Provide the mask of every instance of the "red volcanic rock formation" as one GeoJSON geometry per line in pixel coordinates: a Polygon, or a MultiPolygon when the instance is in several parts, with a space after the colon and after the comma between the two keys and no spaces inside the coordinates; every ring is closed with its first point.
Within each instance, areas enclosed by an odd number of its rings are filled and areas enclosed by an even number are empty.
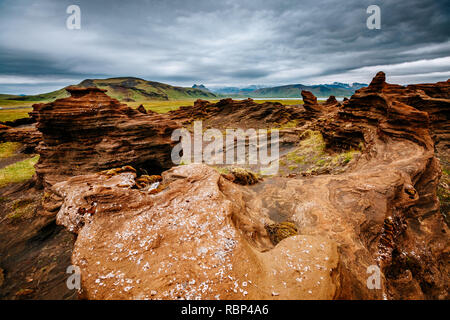
{"type": "Polygon", "coordinates": [[[335,96],[331,96],[323,103],[319,104],[316,97],[310,92],[302,89],[301,94],[304,102],[303,106],[307,113],[303,115],[304,119],[313,120],[313,118],[317,119],[318,117],[323,116],[327,114],[335,109],[340,106],[340,103],[336,100],[335,96]]]}
{"type": "MultiPolygon", "coordinates": [[[[449,96],[450,88],[450,81],[433,84],[424,84],[404,86],[389,84],[385,83],[385,76],[383,72],[379,72],[368,87],[360,89],[354,95],[351,100],[346,102],[339,113],[338,122],[334,123],[331,127],[330,143],[334,144],[345,143],[353,146],[362,139],[361,130],[355,126],[344,126],[339,121],[349,122],[345,119],[356,119],[360,123],[379,123],[378,128],[383,132],[393,134],[395,123],[400,126],[402,131],[410,131],[410,137],[423,141],[423,135],[414,131],[420,127],[430,128],[439,157],[448,163],[449,159],[447,152],[450,146],[450,100],[449,96]],[[407,121],[411,122],[413,126],[408,129],[403,125],[407,121]]],[[[330,133],[324,132],[327,137],[330,133]]]]}
{"type": "Polygon", "coordinates": [[[381,71],[382,72],[378,72],[374,78],[372,80],[369,86],[370,88],[369,90],[375,91],[379,91],[383,89],[386,83],[385,81],[386,81],[385,73],[381,71]]]}
{"type": "Polygon", "coordinates": [[[440,82],[428,84],[417,84],[409,85],[406,87],[415,90],[420,90],[424,91],[426,95],[433,98],[444,99],[450,99],[450,79],[445,82],[440,82]]]}
{"type": "Polygon", "coordinates": [[[34,153],[37,146],[42,140],[42,134],[37,130],[35,124],[18,127],[9,127],[4,125],[0,125],[0,142],[20,142],[23,146],[23,153],[34,153]]]}
{"type": "Polygon", "coordinates": [[[435,147],[441,161],[445,161],[446,167],[450,166],[450,156],[447,151],[450,150],[450,80],[443,82],[439,82],[435,84],[428,84],[408,85],[406,90],[397,95],[399,100],[412,106],[417,109],[428,113],[431,125],[432,136],[435,142],[435,147]]]}
{"type": "Polygon", "coordinates": [[[147,112],[144,106],[141,104],[137,109],[138,111],[144,114],[147,114],[147,112]]]}
{"type": "MultiPolygon", "coordinates": [[[[424,135],[422,132],[415,134],[415,127],[428,129],[428,114],[406,105],[395,99],[386,96],[386,92],[403,87],[396,85],[389,85],[384,82],[385,76],[383,72],[378,72],[368,87],[360,89],[354,94],[350,100],[344,102],[338,113],[336,118],[322,132],[330,147],[337,148],[357,147],[359,143],[364,140],[364,134],[367,133],[369,128],[376,128],[381,136],[388,132],[394,134],[393,130],[396,124],[400,125],[399,135],[406,135],[408,131],[412,131],[409,137],[422,140],[425,135],[429,139],[429,134],[424,135]],[[404,123],[410,122],[414,126],[409,128],[404,123]]],[[[425,142],[429,145],[431,141],[425,142]]]]}
{"type": "Polygon", "coordinates": [[[136,177],[131,173],[123,173],[109,178],[99,175],[80,176],[54,185],[52,189],[63,201],[56,220],[78,234],[71,262],[80,267],[82,274],[82,297],[89,299],[324,299],[332,299],[337,295],[339,282],[335,275],[339,260],[336,242],[320,236],[297,235],[283,240],[274,248],[262,221],[269,218],[261,212],[259,207],[248,202],[249,191],[225,179],[215,170],[205,165],[193,164],[174,168],[163,173],[164,191],[154,194],[132,188],[136,177]]]}
{"type": "Polygon", "coordinates": [[[326,105],[330,105],[339,104],[339,103],[336,99],[336,97],[332,95],[333,96],[331,96],[327,99],[325,103],[326,105]]]}
{"type": "MultiPolygon", "coordinates": [[[[162,179],[156,189],[138,189],[136,172],[116,171],[78,176],[53,185],[44,205],[57,214],[57,222],[78,234],[72,258],[73,263],[80,267],[82,275],[82,296],[91,299],[333,299],[449,299],[449,230],[440,214],[436,188],[440,174],[439,161],[435,154],[432,132],[445,129],[441,122],[430,117],[438,102],[446,103],[446,98],[429,97],[422,89],[408,88],[386,83],[384,73],[378,73],[369,87],[360,89],[338,109],[319,105],[309,93],[304,94],[305,110],[297,107],[285,108],[277,104],[256,105],[251,99],[242,102],[227,100],[214,104],[197,100],[195,107],[186,107],[170,113],[170,117],[185,121],[201,118],[214,124],[221,120],[226,126],[243,126],[245,121],[261,125],[289,119],[305,119],[297,131],[306,130],[309,125],[321,130],[328,146],[338,149],[357,147],[363,149],[362,155],[342,174],[325,174],[295,179],[269,176],[252,186],[242,186],[227,180],[211,167],[196,164],[176,167],[162,173],[162,179]],[[295,225],[299,234],[282,239],[276,246],[272,243],[265,227],[275,225],[277,215],[295,225]],[[379,290],[367,286],[368,270],[381,269],[379,290]],[[314,111],[317,118],[308,118],[314,111]]],[[[79,101],[77,110],[84,105],[110,105],[108,117],[97,119],[103,126],[107,123],[117,130],[122,129],[124,117],[135,126],[138,119],[149,117],[123,108],[114,100],[105,98],[103,92],[89,91],[83,95],[58,101],[65,118],[64,106],[79,101]]],[[[74,139],[66,148],[76,148],[71,158],[82,151],[89,155],[98,144],[89,145],[81,134],[69,133],[87,147],[81,151],[74,139]]],[[[39,126],[46,119],[44,106],[39,113],[39,126]]],[[[119,159],[123,159],[121,152],[128,148],[113,149],[119,159]]],[[[91,128],[84,116],[83,129],[91,128]]],[[[104,140],[116,134],[112,129],[104,140]]],[[[104,158],[112,160],[107,152],[104,158]]],[[[44,143],[48,134],[44,131],[44,143]]]]}
{"type": "Polygon", "coordinates": [[[301,93],[305,105],[316,105],[317,103],[317,99],[310,91],[302,90],[301,93]]]}
{"type": "Polygon", "coordinates": [[[96,88],[86,88],[70,87],[66,89],[71,93],[71,97],[60,99],[44,105],[35,105],[35,113],[38,119],[38,128],[43,136],[43,141],[37,149],[41,157],[36,167],[36,172],[40,181],[47,185],[64,180],[68,177],[120,166],[127,164],[149,172],[157,172],[172,167],[170,156],[173,143],[170,138],[172,131],[179,125],[163,115],[156,114],[146,115],[122,104],[106,95],[104,90],[96,88]]]}
{"type": "MultiPolygon", "coordinates": [[[[449,244],[448,230],[439,211],[439,202],[436,196],[436,189],[441,171],[439,161],[436,157],[432,136],[433,124],[443,123],[429,118],[440,102],[443,109],[447,109],[449,101],[445,99],[431,98],[420,91],[386,83],[384,73],[380,72],[376,76],[369,87],[358,90],[349,101],[345,102],[335,119],[322,129],[322,133],[330,146],[337,148],[355,147],[362,142],[366,147],[365,154],[351,172],[361,178],[366,175],[372,175],[372,178],[364,178],[366,184],[374,186],[391,180],[389,189],[385,189],[384,194],[388,195],[383,205],[386,209],[364,206],[364,211],[371,216],[361,231],[369,233],[363,237],[371,242],[372,252],[378,252],[382,269],[386,277],[387,291],[395,298],[422,298],[426,297],[443,298],[448,290],[448,264],[441,261],[449,261],[449,244]],[[384,219],[384,225],[381,233],[374,233],[373,223],[380,218],[384,219]],[[384,212],[384,217],[374,218],[384,212]],[[378,245],[372,244],[376,240],[378,245]]],[[[448,129],[442,128],[444,132],[448,133],[448,129]]]]}
{"type": "Polygon", "coordinates": [[[180,109],[169,112],[171,119],[179,119],[187,123],[197,119],[203,120],[205,125],[220,128],[226,127],[267,128],[288,122],[301,116],[301,109],[294,106],[286,106],[276,102],[267,102],[260,104],[249,98],[245,100],[235,100],[229,99],[223,99],[216,103],[212,103],[200,99],[194,102],[194,106],[181,107],[180,109]]]}
{"type": "Polygon", "coordinates": [[[301,94],[304,102],[303,106],[304,110],[298,118],[298,120],[301,120],[301,123],[312,128],[323,127],[323,122],[327,122],[331,120],[334,116],[341,104],[338,102],[334,96],[330,96],[326,101],[322,103],[318,103],[317,98],[310,92],[302,89],[301,94]]]}
{"type": "MultiPolygon", "coordinates": [[[[27,153],[34,153],[37,146],[42,139],[42,135],[37,129],[35,124],[37,120],[35,112],[29,112],[30,117],[17,119],[13,121],[0,122],[0,142],[20,142],[23,146],[22,152],[27,153]]],[[[38,107],[40,105],[33,105],[38,107]]]]}
{"type": "Polygon", "coordinates": [[[322,107],[318,105],[317,98],[310,92],[302,89],[301,93],[304,103],[303,105],[305,109],[306,110],[313,115],[314,114],[322,112],[322,107]]]}

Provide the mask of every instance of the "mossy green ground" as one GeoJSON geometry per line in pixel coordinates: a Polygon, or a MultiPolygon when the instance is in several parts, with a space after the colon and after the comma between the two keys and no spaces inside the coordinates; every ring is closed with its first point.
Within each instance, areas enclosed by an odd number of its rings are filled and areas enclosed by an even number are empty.
{"type": "Polygon", "coordinates": [[[9,157],[13,156],[16,152],[21,146],[21,144],[17,142],[6,142],[0,144],[0,159],[9,157]]]}
{"type": "MultiPolygon", "coordinates": [[[[28,113],[32,111],[32,107],[31,106],[35,103],[39,103],[36,101],[30,101],[10,100],[0,100],[0,108],[23,107],[27,107],[29,108],[9,109],[0,109],[0,121],[3,122],[8,121],[12,121],[21,118],[25,118],[29,116],[28,113]]],[[[42,102],[44,101],[39,101],[42,102]]]]}
{"type": "Polygon", "coordinates": [[[31,107],[30,109],[26,108],[28,109],[5,110],[0,110],[0,120],[1,122],[12,121],[17,120],[15,119],[25,118],[29,117],[28,113],[32,111],[31,107]]]}
{"type": "Polygon", "coordinates": [[[0,100],[0,106],[1,108],[18,107],[27,106],[31,108],[32,105],[36,103],[44,103],[47,101],[30,101],[12,100],[0,100]]]}
{"type": "Polygon", "coordinates": [[[325,142],[320,132],[308,130],[299,137],[302,139],[296,148],[280,159],[280,173],[283,175],[293,173],[310,173],[322,171],[325,172],[330,172],[337,171],[337,169],[342,168],[353,159],[356,155],[360,154],[360,150],[350,150],[335,154],[327,154],[325,142]]]}
{"type": "Polygon", "coordinates": [[[12,204],[11,208],[11,212],[7,215],[7,218],[10,219],[15,220],[23,218],[30,218],[33,214],[37,206],[36,200],[35,202],[34,199],[30,198],[31,199],[23,199],[15,200],[12,204]]]}
{"type": "Polygon", "coordinates": [[[299,123],[299,120],[293,120],[286,123],[282,124],[281,124],[274,129],[277,129],[279,130],[293,128],[298,127],[299,123]]]}
{"type": "Polygon", "coordinates": [[[39,159],[38,155],[34,156],[34,157],[21,161],[15,163],[0,169],[0,187],[3,187],[11,183],[16,183],[25,181],[31,179],[35,172],[34,166],[39,159]]]}

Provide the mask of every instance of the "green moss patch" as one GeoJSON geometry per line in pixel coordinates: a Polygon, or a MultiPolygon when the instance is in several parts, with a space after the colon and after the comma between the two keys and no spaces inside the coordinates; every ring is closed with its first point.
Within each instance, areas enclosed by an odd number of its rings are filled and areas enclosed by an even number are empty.
{"type": "Polygon", "coordinates": [[[13,156],[21,146],[21,144],[17,142],[6,142],[0,144],[0,159],[3,158],[5,158],[13,156]]]}
{"type": "Polygon", "coordinates": [[[324,173],[339,172],[354,158],[362,152],[359,150],[349,150],[338,154],[326,152],[326,144],[321,133],[318,131],[307,130],[299,137],[302,139],[296,148],[280,159],[281,174],[288,172],[291,173],[295,173],[295,172],[308,174],[317,173],[324,173]]]}
{"type": "Polygon", "coordinates": [[[29,218],[33,215],[37,205],[36,204],[33,199],[29,198],[31,199],[20,199],[13,202],[12,206],[11,213],[8,214],[7,218],[13,220],[29,218]]]}
{"type": "Polygon", "coordinates": [[[0,188],[11,183],[17,183],[25,181],[31,179],[35,172],[34,165],[39,161],[39,155],[34,156],[34,157],[21,161],[15,163],[5,167],[5,168],[0,169],[0,188]]]}

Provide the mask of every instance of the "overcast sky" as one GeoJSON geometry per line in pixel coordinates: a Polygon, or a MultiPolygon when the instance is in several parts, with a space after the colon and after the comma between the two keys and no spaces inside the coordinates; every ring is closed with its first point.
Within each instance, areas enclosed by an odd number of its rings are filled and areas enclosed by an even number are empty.
{"type": "Polygon", "coordinates": [[[195,83],[210,86],[242,86],[253,84],[272,86],[297,83],[310,84],[341,82],[369,82],[378,70],[386,71],[389,82],[400,84],[443,81],[450,78],[450,12],[447,0],[393,0],[389,1],[361,0],[270,0],[265,1],[221,0],[131,0],[127,1],[73,0],[0,0],[0,93],[39,93],[51,91],[87,78],[131,76],[183,86],[191,86],[195,83]],[[81,7],[81,30],[66,29],[67,8],[71,3],[81,7]],[[369,30],[365,24],[369,14],[365,11],[371,3],[381,7],[381,30],[369,30]]]}

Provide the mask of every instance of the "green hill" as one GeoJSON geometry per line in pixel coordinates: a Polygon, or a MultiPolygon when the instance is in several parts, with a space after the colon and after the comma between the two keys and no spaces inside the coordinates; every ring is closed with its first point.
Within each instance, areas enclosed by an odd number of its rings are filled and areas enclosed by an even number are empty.
{"type": "Polygon", "coordinates": [[[20,97],[20,96],[8,94],[0,94],[0,100],[13,99],[20,97]]]}
{"type": "MultiPolygon", "coordinates": [[[[119,78],[99,79],[87,79],[78,84],[78,86],[88,87],[93,86],[107,90],[106,94],[113,98],[126,102],[140,102],[156,100],[171,100],[194,99],[200,98],[207,99],[216,98],[217,95],[207,91],[194,88],[179,87],[157,82],[147,81],[142,79],[130,77],[123,77],[119,78]]],[[[59,90],[44,94],[24,96],[12,96],[5,99],[10,99],[24,101],[50,101],[69,96],[64,88],[59,90]]]]}
{"type": "Polygon", "coordinates": [[[63,98],[69,96],[68,92],[67,92],[64,88],[59,90],[48,93],[33,95],[13,96],[9,98],[5,98],[4,100],[26,101],[52,101],[56,99],[63,98]]]}

